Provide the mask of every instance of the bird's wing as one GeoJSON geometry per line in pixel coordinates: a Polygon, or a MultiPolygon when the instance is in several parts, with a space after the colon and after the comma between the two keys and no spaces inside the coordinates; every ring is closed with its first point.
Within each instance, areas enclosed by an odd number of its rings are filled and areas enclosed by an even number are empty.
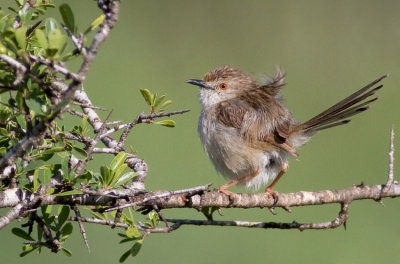
{"type": "Polygon", "coordinates": [[[226,126],[236,128],[245,142],[250,146],[257,149],[265,150],[269,150],[275,147],[285,150],[294,156],[298,156],[296,150],[289,141],[290,130],[293,119],[290,112],[282,105],[280,101],[275,98],[275,94],[272,95],[270,87],[266,86],[262,86],[255,89],[247,90],[235,98],[221,102],[216,109],[216,117],[218,122],[226,126]]]}

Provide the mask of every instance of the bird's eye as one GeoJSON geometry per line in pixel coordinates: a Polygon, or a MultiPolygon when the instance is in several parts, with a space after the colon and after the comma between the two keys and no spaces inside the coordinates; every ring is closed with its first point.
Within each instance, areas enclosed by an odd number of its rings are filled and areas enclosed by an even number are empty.
{"type": "Polygon", "coordinates": [[[218,85],[219,89],[224,90],[226,90],[228,87],[229,86],[225,83],[221,83],[218,85]]]}

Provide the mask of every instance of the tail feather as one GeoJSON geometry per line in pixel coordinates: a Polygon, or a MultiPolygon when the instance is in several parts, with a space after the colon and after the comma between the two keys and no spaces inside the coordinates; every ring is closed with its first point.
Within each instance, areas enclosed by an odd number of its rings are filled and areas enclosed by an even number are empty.
{"type": "Polygon", "coordinates": [[[377,97],[371,99],[367,101],[363,101],[373,95],[377,91],[383,87],[383,85],[381,85],[374,87],[375,85],[388,76],[389,75],[383,75],[383,76],[370,83],[326,110],[316,116],[305,122],[300,124],[293,129],[293,132],[298,131],[310,132],[324,129],[344,124],[351,122],[347,118],[364,111],[369,108],[369,104],[377,100],[377,97]]]}

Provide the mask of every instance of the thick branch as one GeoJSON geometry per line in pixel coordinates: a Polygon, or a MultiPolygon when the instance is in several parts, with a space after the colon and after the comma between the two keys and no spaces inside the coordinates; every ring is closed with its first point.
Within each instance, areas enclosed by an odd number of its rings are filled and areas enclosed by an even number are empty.
{"type": "MultiPolygon", "coordinates": [[[[376,200],[388,197],[400,197],[400,184],[395,181],[387,192],[382,193],[383,185],[373,185],[369,186],[359,185],[337,190],[326,190],[314,192],[309,192],[303,191],[292,193],[280,193],[278,201],[275,203],[273,198],[264,193],[252,194],[238,194],[231,200],[228,196],[217,191],[207,192],[200,194],[185,193],[180,191],[162,191],[143,193],[139,193],[128,189],[120,190],[109,190],[102,193],[98,192],[94,194],[87,193],[79,195],[65,196],[55,196],[47,195],[42,197],[40,205],[58,204],[75,205],[88,205],[111,206],[113,209],[115,204],[121,205],[134,203],[134,205],[139,207],[156,206],[161,209],[178,208],[193,208],[200,209],[205,207],[228,208],[254,208],[275,207],[288,208],[296,206],[321,205],[326,204],[337,203],[342,204],[357,200],[369,199],[376,200]],[[124,200],[130,196],[131,202],[124,200]]],[[[31,195],[29,192],[16,189],[8,189],[0,193],[0,208],[5,207],[12,207],[18,204],[27,196],[31,195]]]]}

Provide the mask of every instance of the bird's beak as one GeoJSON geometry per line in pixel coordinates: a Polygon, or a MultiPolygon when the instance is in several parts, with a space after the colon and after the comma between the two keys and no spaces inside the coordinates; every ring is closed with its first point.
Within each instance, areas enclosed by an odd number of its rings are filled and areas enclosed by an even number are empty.
{"type": "Polygon", "coordinates": [[[186,80],[186,83],[192,84],[198,86],[202,88],[210,89],[214,89],[214,88],[206,84],[204,81],[196,79],[188,79],[190,80],[186,80]]]}

